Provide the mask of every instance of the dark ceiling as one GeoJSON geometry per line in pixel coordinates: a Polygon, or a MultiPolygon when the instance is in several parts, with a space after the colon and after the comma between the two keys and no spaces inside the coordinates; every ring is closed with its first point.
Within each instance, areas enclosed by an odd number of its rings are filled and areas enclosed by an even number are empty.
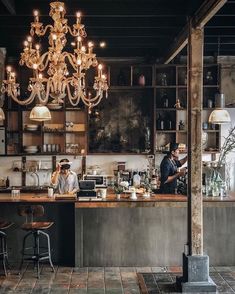
{"type": "MultiPolygon", "coordinates": [[[[85,25],[89,40],[93,40],[97,44],[101,41],[105,41],[108,46],[104,49],[96,48],[95,51],[98,56],[117,57],[139,56],[154,59],[158,59],[166,54],[167,49],[172,45],[178,34],[186,24],[188,17],[193,15],[203,3],[211,0],[147,0],[143,1],[133,0],[70,0],[66,2],[67,17],[70,24],[74,23],[76,11],[82,11],[84,16],[82,21],[85,25]]],[[[41,20],[44,24],[50,22],[49,14],[49,5],[50,1],[46,0],[14,0],[0,0],[0,47],[7,47],[8,57],[12,56],[18,57],[23,47],[23,42],[25,38],[29,33],[30,23],[33,19],[32,12],[35,8],[40,11],[41,20]]],[[[205,28],[205,55],[215,55],[219,52],[220,55],[235,55],[235,1],[229,0],[208,23],[205,28]]],[[[48,38],[44,38],[46,43],[48,38]]]]}

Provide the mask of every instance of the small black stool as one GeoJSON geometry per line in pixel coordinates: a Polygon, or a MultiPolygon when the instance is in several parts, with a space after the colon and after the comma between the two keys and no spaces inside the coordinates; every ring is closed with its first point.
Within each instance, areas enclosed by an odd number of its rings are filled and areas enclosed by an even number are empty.
{"type": "Polygon", "coordinates": [[[21,227],[24,231],[29,232],[23,237],[22,258],[19,270],[20,273],[25,259],[26,260],[33,261],[37,268],[37,277],[40,278],[39,269],[39,265],[40,261],[49,260],[50,266],[54,272],[54,267],[51,259],[50,236],[43,230],[49,229],[53,224],[53,222],[35,222],[33,217],[39,217],[44,215],[44,207],[41,205],[24,205],[18,207],[18,215],[26,217],[26,221],[21,227]],[[34,246],[26,247],[26,241],[30,236],[34,236],[33,237],[34,246]],[[40,246],[40,237],[46,237],[47,241],[47,247],[40,246]],[[26,253],[26,251],[32,249],[31,253],[26,253]],[[43,248],[47,250],[44,252],[40,252],[43,248]]]}
{"type": "Polygon", "coordinates": [[[0,257],[2,261],[4,272],[5,276],[7,276],[7,267],[9,268],[8,256],[7,239],[7,235],[5,231],[7,229],[13,225],[13,223],[12,222],[8,222],[3,220],[0,220],[0,257]]]}

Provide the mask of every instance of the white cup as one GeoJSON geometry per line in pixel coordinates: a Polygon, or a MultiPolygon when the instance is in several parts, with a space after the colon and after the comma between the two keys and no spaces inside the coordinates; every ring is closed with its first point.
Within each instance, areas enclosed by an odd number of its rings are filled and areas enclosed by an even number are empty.
{"type": "Polygon", "coordinates": [[[53,197],[53,188],[48,188],[48,197],[53,197]]]}
{"type": "Polygon", "coordinates": [[[131,192],[131,198],[132,200],[136,200],[137,199],[136,192],[132,191],[134,192],[131,192]]]}
{"type": "Polygon", "coordinates": [[[100,192],[101,198],[105,199],[107,195],[107,189],[100,189],[100,192]]]}

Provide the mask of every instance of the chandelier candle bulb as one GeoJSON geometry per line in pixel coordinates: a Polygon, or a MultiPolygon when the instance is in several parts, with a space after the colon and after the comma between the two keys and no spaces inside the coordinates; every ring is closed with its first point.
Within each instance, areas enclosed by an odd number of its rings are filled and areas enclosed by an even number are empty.
{"type": "Polygon", "coordinates": [[[32,42],[32,38],[33,37],[29,36],[27,38],[28,43],[31,43],[32,42]]]}
{"type": "Polygon", "coordinates": [[[98,69],[98,76],[101,77],[102,75],[102,66],[103,65],[99,64],[98,69]]]}
{"type": "Polygon", "coordinates": [[[34,15],[34,22],[37,22],[35,23],[39,22],[39,12],[36,10],[35,9],[33,13],[34,15]]]}
{"type": "Polygon", "coordinates": [[[76,23],[79,24],[81,23],[81,14],[82,13],[78,12],[76,14],[76,23]]]}
{"type": "Polygon", "coordinates": [[[25,50],[26,49],[28,49],[28,44],[29,46],[28,41],[24,41],[25,50]]]}

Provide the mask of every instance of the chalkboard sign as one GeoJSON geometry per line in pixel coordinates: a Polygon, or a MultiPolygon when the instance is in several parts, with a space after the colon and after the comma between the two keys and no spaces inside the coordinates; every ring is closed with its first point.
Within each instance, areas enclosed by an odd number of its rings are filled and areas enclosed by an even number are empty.
{"type": "Polygon", "coordinates": [[[144,153],[146,154],[151,152],[152,143],[152,127],[151,129],[152,121],[153,106],[152,101],[153,94],[151,90],[131,90],[129,91],[118,91],[109,93],[109,97],[106,99],[104,98],[100,104],[94,109],[92,111],[89,118],[89,153],[144,153]]]}

